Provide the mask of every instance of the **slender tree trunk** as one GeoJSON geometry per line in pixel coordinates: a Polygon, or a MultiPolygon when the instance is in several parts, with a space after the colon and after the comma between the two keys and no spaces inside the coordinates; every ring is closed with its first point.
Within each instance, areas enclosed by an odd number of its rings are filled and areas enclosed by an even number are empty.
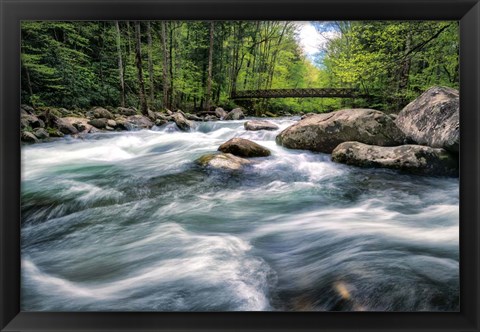
{"type": "Polygon", "coordinates": [[[141,50],[141,31],[140,22],[136,20],[135,25],[135,36],[136,34],[135,43],[135,47],[136,63],[138,76],[139,90],[139,94],[140,106],[142,114],[148,115],[148,108],[145,96],[145,88],[144,84],[142,67],[141,50]]]}
{"type": "Polygon", "coordinates": [[[148,69],[149,73],[150,93],[150,105],[153,105],[154,99],[154,73],[153,69],[152,50],[152,44],[151,25],[149,20],[147,23],[147,30],[148,50],[148,69]]]}
{"type": "Polygon", "coordinates": [[[169,56],[167,48],[167,35],[166,28],[167,22],[163,21],[161,23],[161,35],[163,51],[163,82],[162,80],[163,88],[163,107],[166,108],[170,108],[169,101],[169,85],[168,70],[169,56]]]}
{"type": "Polygon", "coordinates": [[[212,79],[213,57],[214,35],[214,23],[213,20],[210,24],[210,37],[209,39],[210,41],[208,59],[208,74],[207,83],[206,100],[206,104],[205,109],[207,112],[210,108],[211,99],[212,95],[211,90],[212,92],[212,79]]]}
{"type": "Polygon", "coordinates": [[[122,59],[121,40],[121,36],[120,32],[119,23],[118,21],[115,21],[116,33],[117,31],[116,39],[116,43],[118,59],[118,63],[119,77],[121,93],[120,94],[120,102],[122,107],[125,107],[125,87],[124,80],[123,63],[122,59]]]}
{"type": "Polygon", "coordinates": [[[170,34],[169,55],[169,71],[170,79],[169,81],[170,85],[169,89],[170,95],[170,107],[173,108],[175,103],[174,97],[175,98],[173,68],[173,64],[174,62],[173,57],[174,37],[174,28],[175,28],[172,21],[170,28],[170,34]]]}

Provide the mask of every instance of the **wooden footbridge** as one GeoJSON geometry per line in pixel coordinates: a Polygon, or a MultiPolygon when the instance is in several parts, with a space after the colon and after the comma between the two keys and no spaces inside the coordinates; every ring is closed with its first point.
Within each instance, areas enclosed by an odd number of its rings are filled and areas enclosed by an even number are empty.
{"type": "Polygon", "coordinates": [[[351,88],[301,88],[297,89],[280,89],[258,90],[251,90],[233,91],[231,95],[231,99],[244,99],[267,98],[288,98],[292,97],[297,98],[355,98],[364,96],[359,89],[351,88]]]}

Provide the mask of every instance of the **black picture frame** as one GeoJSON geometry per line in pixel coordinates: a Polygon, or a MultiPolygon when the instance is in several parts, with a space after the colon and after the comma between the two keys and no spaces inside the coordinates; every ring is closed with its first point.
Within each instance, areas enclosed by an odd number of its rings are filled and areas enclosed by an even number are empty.
{"type": "Polygon", "coordinates": [[[0,331],[243,331],[301,331],[305,330],[326,331],[480,331],[479,281],[480,277],[479,234],[480,145],[480,3],[476,0],[308,0],[115,0],[0,0],[1,48],[0,131],[0,183],[1,187],[0,216],[1,251],[0,256],[0,331]],[[20,152],[19,128],[20,80],[20,21],[25,20],[115,20],[179,19],[250,20],[362,20],[366,19],[395,20],[460,20],[461,39],[460,60],[461,147],[460,160],[460,312],[437,313],[427,312],[396,313],[392,312],[237,312],[220,313],[88,312],[57,313],[20,311],[20,152]]]}

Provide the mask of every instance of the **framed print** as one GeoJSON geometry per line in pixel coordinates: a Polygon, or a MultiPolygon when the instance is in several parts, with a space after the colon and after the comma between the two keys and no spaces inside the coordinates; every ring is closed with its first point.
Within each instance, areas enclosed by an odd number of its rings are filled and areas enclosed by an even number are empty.
{"type": "Polygon", "coordinates": [[[478,331],[479,203],[479,62],[480,4],[472,0],[386,1],[177,1],[2,1],[1,169],[1,331],[90,330],[240,330],[315,330],[478,331]]]}

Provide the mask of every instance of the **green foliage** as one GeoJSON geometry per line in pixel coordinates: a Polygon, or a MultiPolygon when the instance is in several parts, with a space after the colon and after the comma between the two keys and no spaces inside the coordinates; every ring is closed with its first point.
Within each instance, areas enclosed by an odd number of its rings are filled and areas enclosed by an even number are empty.
{"type": "MultiPolygon", "coordinates": [[[[323,112],[345,107],[370,107],[385,110],[397,110],[432,85],[443,85],[458,88],[459,83],[458,66],[458,22],[419,22],[325,22],[316,24],[320,31],[337,31],[322,50],[318,65],[313,65],[301,51],[298,41],[298,25],[293,22],[265,21],[215,21],[212,55],[212,89],[210,105],[217,105],[229,109],[238,106],[229,98],[233,90],[282,88],[359,87],[369,98],[346,99],[294,98],[250,101],[245,104],[259,116],[268,111],[280,113],[323,112]]],[[[77,109],[100,105],[120,106],[122,97],[121,76],[124,82],[125,105],[139,108],[139,79],[135,62],[135,36],[134,22],[120,21],[118,33],[114,22],[80,22],[26,21],[22,24],[22,102],[38,106],[53,106],[77,109]]],[[[149,107],[154,110],[177,108],[189,111],[202,109],[207,103],[208,62],[210,47],[210,22],[165,22],[141,22],[141,49],[142,71],[149,107]]]]}

